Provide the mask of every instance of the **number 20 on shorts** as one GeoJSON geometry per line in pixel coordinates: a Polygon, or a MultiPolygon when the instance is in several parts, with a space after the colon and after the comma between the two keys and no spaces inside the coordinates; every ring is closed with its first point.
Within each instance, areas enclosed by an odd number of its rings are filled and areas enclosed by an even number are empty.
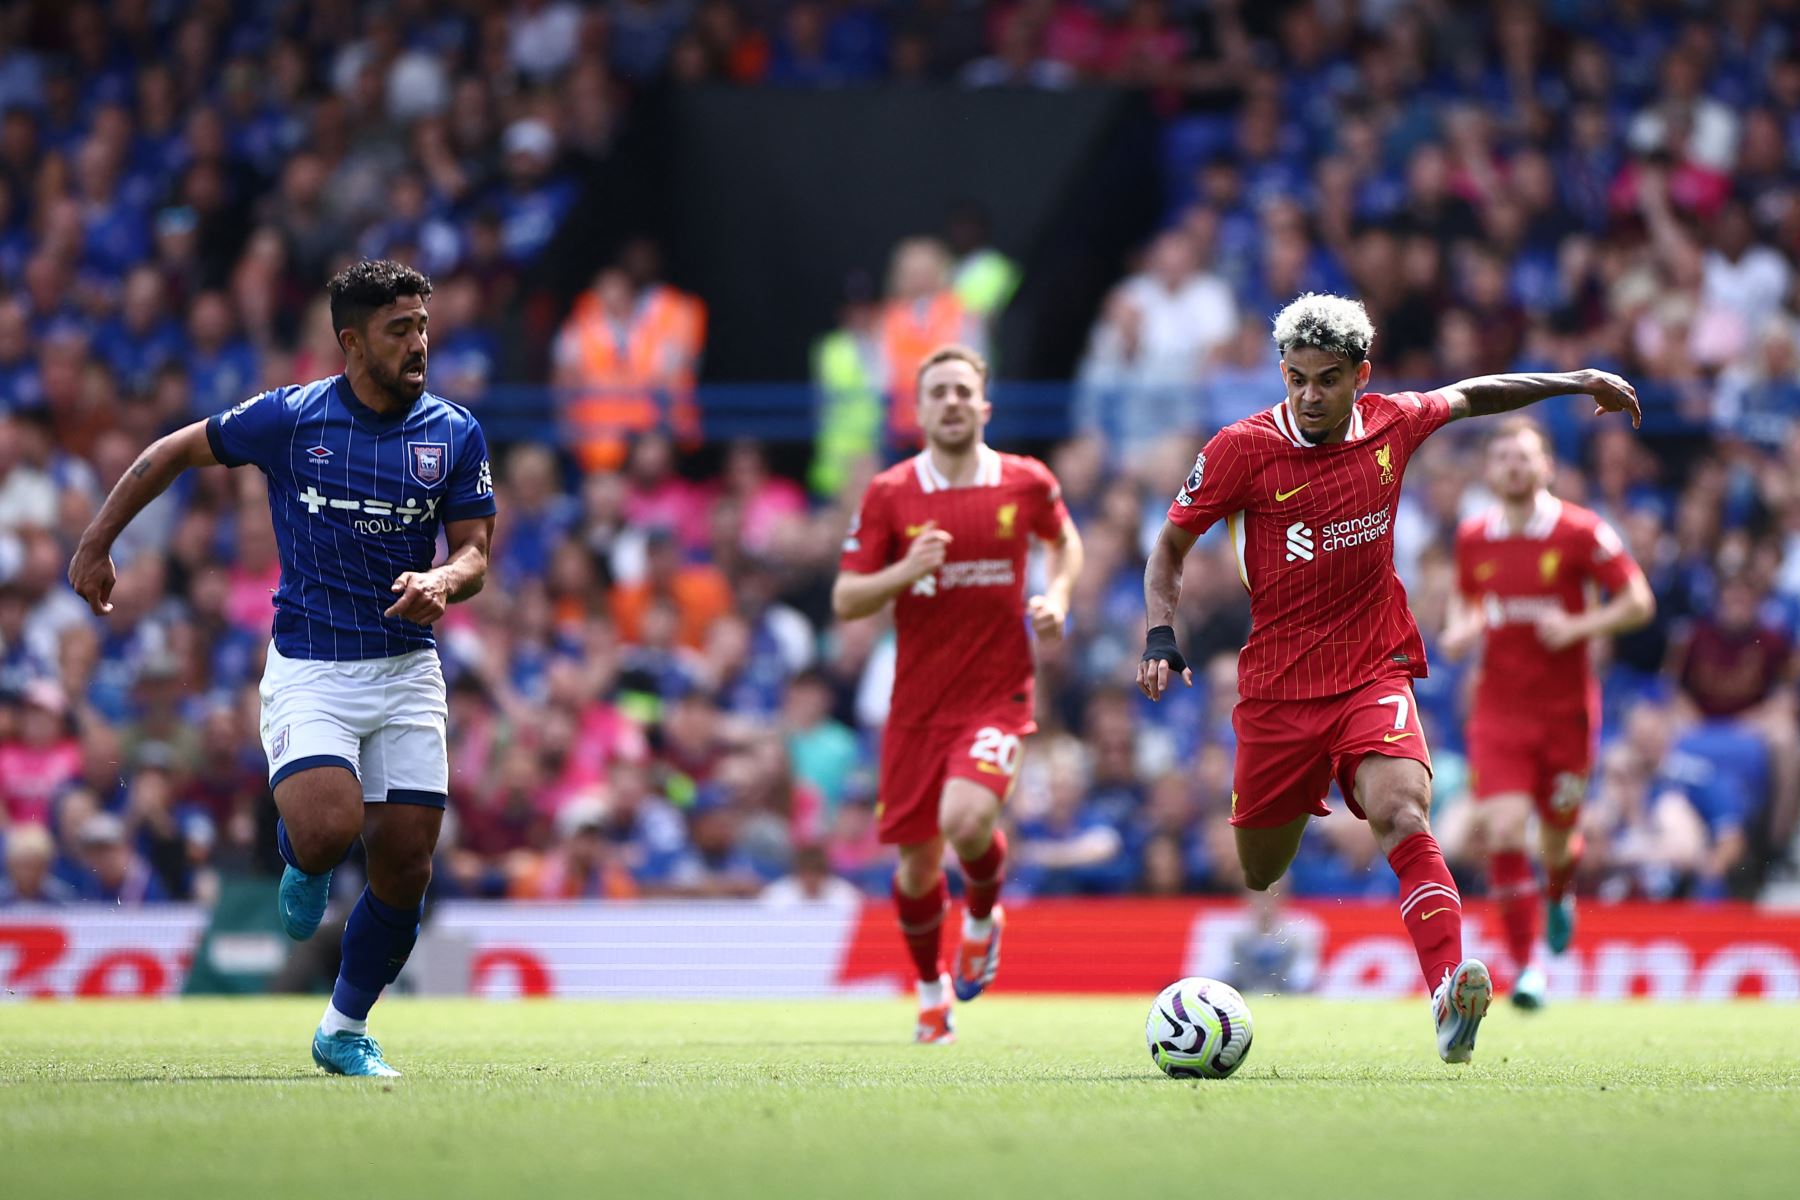
{"type": "Polygon", "coordinates": [[[985,768],[1010,777],[1017,770],[1022,749],[1020,736],[1006,733],[996,727],[988,726],[978,730],[970,750],[970,756],[985,768]]]}

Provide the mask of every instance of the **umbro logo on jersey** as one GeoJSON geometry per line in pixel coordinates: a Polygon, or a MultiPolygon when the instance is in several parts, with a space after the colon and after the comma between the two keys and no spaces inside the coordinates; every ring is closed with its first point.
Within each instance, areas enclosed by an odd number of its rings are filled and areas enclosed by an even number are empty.
{"type": "Polygon", "coordinates": [[[317,464],[322,464],[333,456],[334,452],[329,448],[322,445],[315,445],[304,452],[317,464]]]}
{"type": "Polygon", "coordinates": [[[1286,562],[1293,562],[1297,560],[1312,561],[1315,556],[1314,531],[1302,522],[1295,522],[1286,528],[1286,562]]]}

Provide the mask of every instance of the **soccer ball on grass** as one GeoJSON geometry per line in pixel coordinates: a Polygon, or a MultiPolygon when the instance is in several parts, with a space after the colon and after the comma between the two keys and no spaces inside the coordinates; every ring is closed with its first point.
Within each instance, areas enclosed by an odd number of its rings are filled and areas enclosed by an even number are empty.
{"type": "Polygon", "coordinates": [[[1175,1078],[1224,1078],[1232,1074],[1249,1054],[1253,1032],[1250,1012],[1242,996],[1233,988],[1212,978],[1187,977],[1162,990],[1152,1005],[1146,1021],[1145,1037],[1152,1059],[1167,1074],[1175,1078]]]}

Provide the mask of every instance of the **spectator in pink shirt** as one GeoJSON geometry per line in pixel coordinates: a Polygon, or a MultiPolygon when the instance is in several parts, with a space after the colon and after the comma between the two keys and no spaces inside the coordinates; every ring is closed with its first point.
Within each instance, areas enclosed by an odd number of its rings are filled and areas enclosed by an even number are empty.
{"type": "Polygon", "coordinates": [[[741,515],[742,545],[754,553],[767,552],[780,524],[805,516],[806,502],[802,489],[793,481],[771,474],[764,451],[756,441],[739,440],[730,447],[724,467],[722,493],[738,502],[741,515]]]}
{"type": "Polygon", "coordinates": [[[280,566],[273,528],[267,510],[260,505],[246,504],[240,511],[237,523],[237,552],[230,574],[230,594],[226,611],[232,623],[265,639],[271,636],[274,616],[273,597],[280,580],[280,566]]]}
{"type": "Polygon", "coordinates": [[[66,717],[66,702],[60,687],[52,681],[40,679],[30,682],[23,691],[24,702],[16,739],[0,744],[0,824],[47,824],[54,796],[80,773],[82,762],[80,744],[69,732],[66,717]]]}
{"type": "Polygon", "coordinates": [[[641,529],[660,528],[672,531],[685,549],[698,549],[706,545],[707,525],[705,496],[675,471],[673,445],[662,433],[651,432],[642,436],[633,447],[626,469],[628,487],[624,511],[628,523],[641,529]]]}

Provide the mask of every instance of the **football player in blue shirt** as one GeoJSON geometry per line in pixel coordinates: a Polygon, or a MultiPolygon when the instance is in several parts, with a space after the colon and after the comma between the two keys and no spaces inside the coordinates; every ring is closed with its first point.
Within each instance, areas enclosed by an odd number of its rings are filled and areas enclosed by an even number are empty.
{"type": "Polygon", "coordinates": [[[188,467],[254,465],[265,474],[281,564],[274,630],[261,688],[261,733],[280,819],[276,834],[286,866],[279,889],[280,921],[296,941],[312,936],[326,911],[331,873],[360,835],[365,843],[369,880],[345,927],[340,975],[313,1044],[314,1060],[332,1074],[396,1076],[367,1032],[367,1013],[412,952],[447,797],[447,696],[431,626],[450,605],[476,595],[486,577],[496,509],[488,452],[481,429],[468,410],[425,391],[430,281],[409,266],[365,260],[341,272],[329,285],[332,319],[346,361],[343,375],[274,390],[157,440],[122,477],[83,536],[69,569],[70,583],[99,616],[108,613],[116,576],[109,547],[135,515],[188,467]],[[433,568],[440,529],[449,545],[447,561],[433,568]]]}

